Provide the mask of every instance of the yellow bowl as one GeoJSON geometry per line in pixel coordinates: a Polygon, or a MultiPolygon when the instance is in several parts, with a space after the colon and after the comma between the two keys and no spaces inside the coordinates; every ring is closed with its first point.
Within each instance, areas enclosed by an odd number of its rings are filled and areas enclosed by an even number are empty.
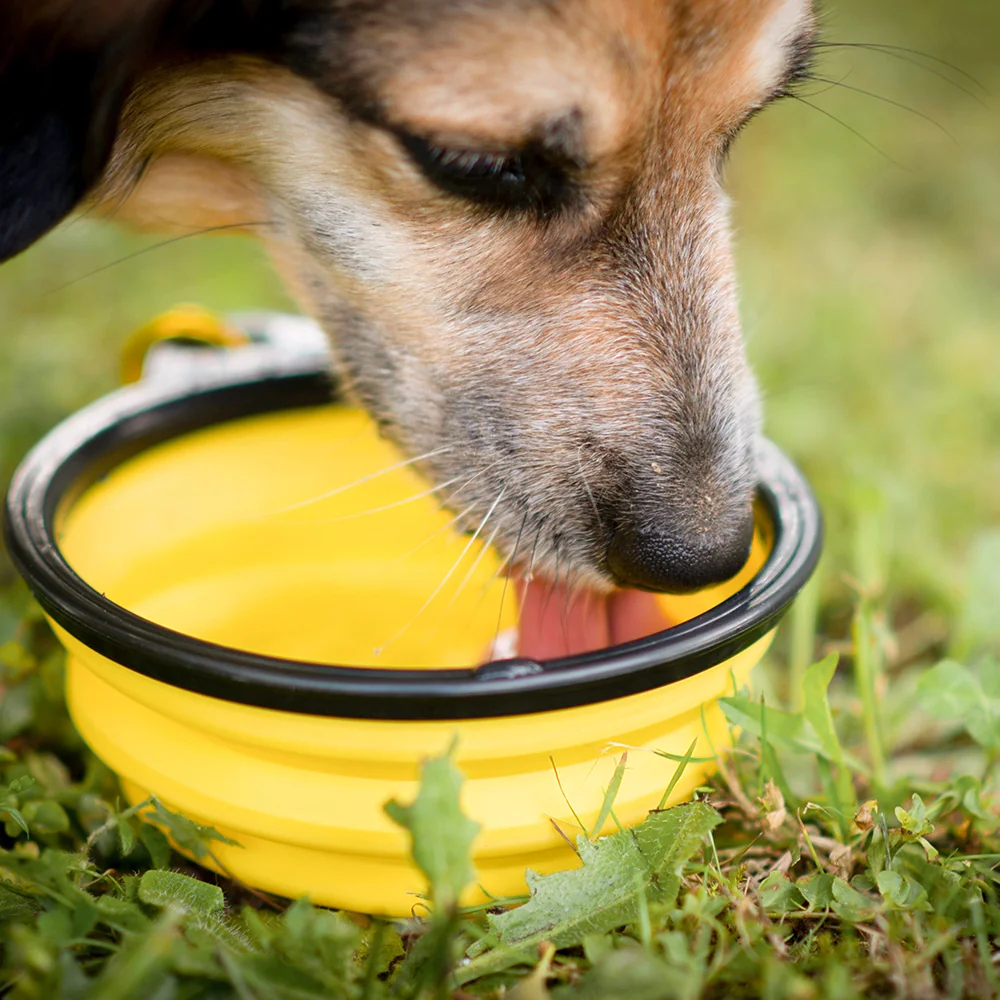
{"type": "MultiPolygon", "coordinates": [[[[467,902],[523,893],[525,868],[548,873],[577,863],[553,822],[573,836],[572,807],[585,824],[594,824],[617,757],[628,747],[628,767],[614,806],[619,822],[634,824],[659,802],[676,766],[654,751],[708,757],[730,737],[716,699],[743,683],[769,643],[775,623],[813,570],[822,543],[819,513],[805,481],[772,444],[761,444],[757,539],[743,574],[718,589],[661,601],[677,627],[634,643],[555,661],[506,660],[477,667],[497,632],[516,621],[516,601],[492,552],[468,547],[413,473],[401,461],[362,414],[330,402],[330,378],[314,358],[130,385],[77,414],[52,431],[22,463],[7,498],[7,546],[68,651],[68,701],[75,723],[94,751],[116,771],[133,802],[155,793],[166,805],[218,828],[243,846],[217,848],[218,862],[233,875],[264,890],[360,911],[397,915],[409,913],[424,885],[409,859],[406,837],[383,813],[385,801],[414,797],[420,761],[456,741],[466,811],[483,826],[473,851],[479,885],[467,902]]],[[[672,794],[678,800],[703,781],[709,764],[690,766],[672,794]]]]}

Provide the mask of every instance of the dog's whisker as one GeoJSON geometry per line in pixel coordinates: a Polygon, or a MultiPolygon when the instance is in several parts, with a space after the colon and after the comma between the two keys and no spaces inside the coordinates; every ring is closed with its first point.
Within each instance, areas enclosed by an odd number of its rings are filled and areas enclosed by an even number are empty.
{"type": "Polygon", "coordinates": [[[561,613],[561,622],[564,639],[568,650],[570,643],[570,634],[569,630],[570,614],[578,594],[579,575],[570,568],[567,572],[565,587],[567,594],[564,607],[561,613]]]}
{"type": "Polygon", "coordinates": [[[232,223],[202,228],[167,239],[124,256],[83,274],[49,290],[49,294],[55,294],[130,260],[181,241],[210,233],[237,230],[248,228],[266,228],[275,224],[271,221],[248,221],[250,222],[232,223]]]}
{"type": "Polygon", "coordinates": [[[825,116],[845,128],[890,163],[902,170],[910,169],[892,157],[858,130],[851,126],[835,115],[818,105],[814,104],[794,93],[789,93],[789,97],[825,116]]]}
{"type": "Polygon", "coordinates": [[[547,519],[544,515],[539,519],[539,523],[532,546],[527,569],[523,577],[523,581],[519,598],[518,616],[517,627],[520,633],[522,616],[528,589],[532,579],[538,545],[547,519]]]}
{"type": "MultiPolygon", "coordinates": [[[[448,603],[441,613],[442,621],[448,613],[454,606],[481,564],[483,559],[490,550],[502,526],[498,525],[483,543],[480,550],[469,569],[457,586],[448,603]]],[[[431,635],[436,634],[438,626],[431,631],[431,635]]]]}
{"type": "Polygon", "coordinates": [[[958,147],[958,141],[952,133],[932,117],[917,109],[903,103],[868,90],[835,80],[810,74],[807,78],[816,82],[823,83],[835,88],[842,89],[865,96],[886,104],[903,110],[930,123],[946,136],[958,147]]]}
{"type": "MultiPolygon", "coordinates": [[[[961,93],[973,100],[985,109],[990,110],[990,105],[976,92],[943,72],[931,66],[926,65],[916,59],[908,57],[904,54],[882,46],[853,43],[829,43],[829,47],[852,47],[869,51],[894,58],[931,75],[943,81],[961,93]]],[[[967,77],[988,97],[992,95],[979,81],[955,67],[951,67],[954,71],[962,73],[967,77]]]]}
{"type": "Polygon", "coordinates": [[[444,453],[450,451],[452,447],[448,446],[433,450],[397,463],[360,478],[351,483],[336,488],[319,495],[271,511],[261,516],[268,517],[293,511],[322,501],[336,496],[395,471],[444,453]]]}
{"type": "MultiPolygon", "coordinates": [[[[806,74],[796,85],[796,89],[793,93],[812,99],[827,93],[837,85],[833,82],[815,91],[809,93],[805,93],[797,89],[801,83],[813,81],[817,79],[810,74],[806,74]]],[[[854,69],[849,69],[836,83],[843,83],[852,73],[854,69]]],[[[785,95],[791,97],[791,91],[785,95]]]]}
{"type": "Polygon", "coordinates": [[[577,461],[582,480],[591,505],[599,527],[603,535],[604,529],[603,524],[599,510],[584,469],[581,454],[582,445],[577,448],[577,461]]]}
{"type": "MultiPolygon", "coordinates": [[[[525,525],[528,518],[528,512],[526,508],[519,529],[511,555],[505,560],[506,566],[506,573],[499,606],[493,646],[495,650],[499,639],[506,595],[517,556],[525,525]]],[[[501,563],[497,573],[502,571],[505,563],[501,563]]],[[[496,573],[490,583],[496,579],[496,573]]]]}
{"type": "Polygon", "coordinates": [[[427,497],[457,482],[462,481],[462,477],[458,476],[418,493],[394,502],[365,510],[332,518],[307,521],[301,523],[313,525],[331,524],[355,519],[368,516],[401,507],[427,497]]]}
{"type": "Polygon", "coordinates": [[[550,585],[547,590],[544,602],[539,616],[543,618],[548,609],[552,596],[558,585],[560,569],[560,548],[559,544],[561,536],[553,534],[552,538],[554,557],[554,575],[550,585]]]}
{"type": "Polygon", "coordinates": [[[402,555],[393,560],[394,564],[401,562],[413,555],[449,529],[453,527],[460,521],[475,509],[476,504],[474,503],[457,514],[451,519],[415,546],[402,555]]]}
{"type": "Polygon", "coordinates": [[[428,598],[408,622],[404,625],[380,647],[376,647],[373,651],[377,657],[392,643],[407,631],[420,616],[425,612],[454,574],[476,541],[502,499],[507,489],[503,487],[477,528],[454,563],[428,598]]]}
{"type": "Polygon", "coordinates": [[[566,587],[567,591],[567,595],[564,614],[564,620],[568,619],[581,593],[584,589],[582,586],[582,575],[578,572],[573,572],[568,574],[566,587]]]}
{"type": "MultiPolygon", "coordinates": [[[[437,529],[415,546],[402,555],[393,560],[394,563],[401,562],[429,544],[443,533],[454,526],[475,509],[476,503],[473,503],[455,515],[446,523],[437,529]]],[[[467,479],[462,485],[440,503],[437,510],[443,510],[450,504],[477,478],[495,466],[498,462],[494,462],[467,479]]]]}
{"type": "MultiPolygon", "coordinates": [[[[478,596],[477,601],[473,608],[478,608],[482,601],[486,596],[492,586],[500,576],[506,572],[512,572],[516,553],[512,553],[500,561],[500,562],[490,577],[483,585],[478,596]]],[[[522,521],[522,529],[523,531],[524,518],[522,521]]]]}
{"type": "Polygon", "coordinates": [[[472,475],[466,479],[464,483],[448,497],[442,501],[439,509],[445,507],[450,504],[466,489],[475,481],[498,465],[500,460],[498,459],[472,475]]]}
{"type": "MultiPolygon", "coordinates": [[[[403,555],[397,558],[394,562],[401,562],[431,542],[466,517],[476,507],[475,502],[451,518],[448,522],[437,529],[422,541],[403,555]]],[[[462,492],[474,481],[498,463],[494,462],[467,479],[458,489],[442,500],[437,509],[443,510],[455,501],[462,492]]],[[[445,483],[435,489],[440,489],[449,484],[445,483]]],[[[458,478],[448,481],[455,482],[458,478]]]]}
{"type": "Polygon", "coordinates": [[[945,67],[965,78],[987,96],[992,96],[987,87],[973,75],[960,67],[946,60],[923,51],[904,46],[885,43],[861,42],[821,42],[816,43],[816,49],[850,48],[876,52],[899,59],[934,75],[953,85],[982,103],[979,97],[965,89],[945,74],[915,59],[907,58],[909,56],[917,56],[945,67]]]}
{"type": "MultiPolygon", "coordinates": [[[[488,595],[493,585],[497,580],[508,568],[510,564],[509,557],[502,561],[490,575],[489,579],[482,585],[478,593],[475,601],[469,611],[469,620],[477,612],[488,595]]],[[[494,645],[497,643],[495,638],[494,645]]]]}

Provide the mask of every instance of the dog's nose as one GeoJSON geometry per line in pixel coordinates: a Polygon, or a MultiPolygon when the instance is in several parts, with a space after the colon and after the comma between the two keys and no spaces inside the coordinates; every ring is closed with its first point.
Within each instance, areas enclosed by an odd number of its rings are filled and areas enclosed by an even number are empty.
{"type": "Polygon", "coordinates": [[[669,531],[637,531],[626,526],[614,532],[607,553],[607,565],[621,586],[673,593],[687,593],[727,580],[736,574],[747,561],[753,537],[754,525],[752,512],[738,519],[697,532],[669,531]]]}

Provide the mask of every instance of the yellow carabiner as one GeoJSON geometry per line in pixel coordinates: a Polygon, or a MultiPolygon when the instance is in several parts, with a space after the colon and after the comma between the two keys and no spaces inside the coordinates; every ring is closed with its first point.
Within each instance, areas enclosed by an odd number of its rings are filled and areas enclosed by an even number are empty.
{"type": "Polygon", "coordinates": [[[249,342],[248,336],[242,331],[226,323],[214,313],[198,305],[180,305],[158,316],[131,334],[122,349],[120,374],[122,383],[128,384],[138,381],[142,376],[144,362],[149,350],[157,343],[169,340],[189,340],[212,346],[232,348],[242,346],[249,342]]]}

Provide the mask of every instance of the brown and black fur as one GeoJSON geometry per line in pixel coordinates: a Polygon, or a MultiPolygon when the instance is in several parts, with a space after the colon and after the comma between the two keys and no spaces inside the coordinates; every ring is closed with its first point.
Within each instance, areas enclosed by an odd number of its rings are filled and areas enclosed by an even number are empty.
{"type": "Polygon", "coordinates": [[[802,73],[814,27],[808,0],[45,0],[30,17],[15,0],[2,0],[0,30],[4,93],[28,93],[24,106],[3,113],[0,153],[0,257],[17,253],[85,198],[134,223],[170,228],[245,225],[264,240],[290,288],[328,330],[341,376],[384,429],[437,482],[459,482],[445,496],[471,529],[493,510],[483,533],[518,564],[592,588],[686,589],[727,577],[742,564],[750,541],[759,403],[742,344],[720,170],[729,144],[744,122],[802,73]]]}

